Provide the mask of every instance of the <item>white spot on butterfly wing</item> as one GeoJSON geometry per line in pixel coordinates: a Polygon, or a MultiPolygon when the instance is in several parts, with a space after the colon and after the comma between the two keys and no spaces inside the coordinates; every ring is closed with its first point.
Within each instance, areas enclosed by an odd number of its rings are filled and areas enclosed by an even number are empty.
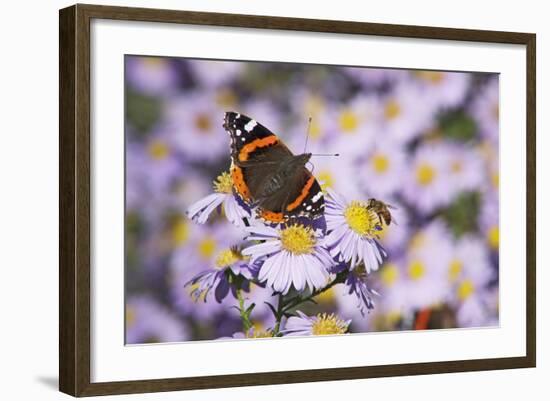
{"type": "Polygon", "coordinates": [[[253,131],[252,130],[257,124],[255,120],[251,120],[245,125],[246,126],[244,127],[247,132],[253,131]]]}
{"type": "Polygon", "coordinates": [[[242,132],[241,130],[237,129],[236,132],[236,136],[240,136],[242,132]]]}
{"type": "Polygon", "coordinates": [[[311,204],[310,206],[309,204],[306,208],[306,210],[310,211],[312,208],[311,204]]]}
{"type": "Polygon", "coordinates": [[[323,192],[321,191],[319,191],[311,200],[312,203],[316,203],[323,195],[323,192]]]}

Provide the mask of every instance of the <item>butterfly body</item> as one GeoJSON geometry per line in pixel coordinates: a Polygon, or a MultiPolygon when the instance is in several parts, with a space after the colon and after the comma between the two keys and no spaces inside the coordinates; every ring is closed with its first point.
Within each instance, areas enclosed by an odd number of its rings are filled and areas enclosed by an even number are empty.
{"type": "Polygon", "coordinates": [[[272,223],[281,223],[293,217],[304,216],[314,219],[321,216],[324,208],[324,200],[321,188],[309,170],[305,167],[311,156],[310,153],[294,155],[275,134],[251,118],[235,112],[226,112],[224,120],[224,127],[230,135],[232,164],[231,171],[235,191],[243,201],[252,207],[257,207],[259,216],[272,223]]]}

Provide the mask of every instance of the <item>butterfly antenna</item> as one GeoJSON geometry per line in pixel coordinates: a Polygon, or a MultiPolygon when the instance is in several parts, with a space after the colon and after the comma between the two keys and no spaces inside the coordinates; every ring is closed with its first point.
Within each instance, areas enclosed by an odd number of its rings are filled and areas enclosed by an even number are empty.
{"type": "Polygon", "coordinates": [[[311,156],[322,156],[337,157],[341,155],[339,153],[336,153],[332,154],[311,154],[311,156]]]}
{"type": "Polygon", "coordinates": [[[305,153],[307,148],[309,136],[311,125],[312,119],[311,115],[308,119],[308,124],[306,134],[306,136],[304,148],[304,153],[305,153]]]}

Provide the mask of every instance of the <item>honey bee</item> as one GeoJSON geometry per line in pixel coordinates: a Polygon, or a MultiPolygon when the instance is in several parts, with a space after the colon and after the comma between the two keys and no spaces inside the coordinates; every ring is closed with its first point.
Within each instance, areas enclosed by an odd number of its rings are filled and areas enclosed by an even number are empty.
{"type": "Polygon", "coordinates": [[[372,198],[368,199],[368,207],[372,209],[377,215],[380,221],[384,223],[385,225],[389,226],[392,221],[392,216],[389,209],[394,209],[396,208],[379,200],[372,198]]]}

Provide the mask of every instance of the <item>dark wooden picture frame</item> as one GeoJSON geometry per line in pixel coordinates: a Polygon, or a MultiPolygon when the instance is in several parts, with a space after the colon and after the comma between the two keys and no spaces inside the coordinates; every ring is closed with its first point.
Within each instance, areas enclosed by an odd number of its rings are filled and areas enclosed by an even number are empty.
{"type": "Polygon", "coordinates": [[[536,230],[535,143],[536,100],[535,88],[536,60],[536,34],[350,22],[228,14],[86,5],[75,5],[61,10],[59,18],[60,36],[60,68],[59,72],[60,88],[59,120],[60,126],[59,216],[60,220],[59,359],[59,387],[61,391],[74,396],[85,396],[272,384],[367,378],[408,375],[534,367],[536,362],[536,297],[535,290],[536,276],[535,253],[536,230]],[[90,21],[97,18],[102,19],[270,29],[416,38],[517,44],[526,46],[527,98],[526,140],[527,144],[526,287],[526,356],[516,357],[357,367],[273,372],[180,378],[92,383],[90,375],[90,209],[90,21]]]}

